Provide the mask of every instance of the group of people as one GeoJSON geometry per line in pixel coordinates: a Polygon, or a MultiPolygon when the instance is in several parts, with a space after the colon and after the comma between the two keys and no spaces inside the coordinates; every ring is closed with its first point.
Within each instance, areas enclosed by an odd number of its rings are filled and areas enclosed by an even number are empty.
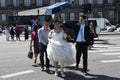
{"type": "Polygon", "coordinates": [[[31,34],[30,49],[32,46],[32,42],[34,46],[34,52],[35,56],[34,63],[38,62],[37,61],[38,54],[40,55],[40,59],[41,71],[43,71],[45,70],[44,67],[46,67],[46,72],[47,70],[49,73],[50,69],[49,68],[51,63],[54,66],[55,70],[55,75],[57,76],[59,73],[58,67],[60,64],[61,70],[61,72],[60,73],[62,77],[64,77],[66,76],[64,72],[64,67],[76,63],[75,68],[77,70],[79,69],[79,65],[81,56],[83,55],[83,73],[86,75],[88,75],[87,69],[88,67],[88,46],[91,45],[91,38],[90,27],[85,24],[86,17],[83,15],[82,14],[79,18],[79,26],[78,24],[75,28],[75,34],[74,38],[73,43],[77,43],[75,45],[76,51],[76,55],[75,59],[73,56],[74,56],[71,45],[68,43],[66,39],[67,35],[64,31],[63,28],[63,23],[58,20],[57,19],[54,23],[54,29],[51,30],[49,27],[49,21],[44,21],[44,25],[40,28],[36,26],[34,27],[32,32],[31,34]],[[44,54],[45,56],[45,60],[44,59],[44,54]],[[47,61],[45,62],[43,61],[47,61]]]}
{"type": "MultiPolygon", "coordinates": [[[[7,26],[5,28],[6,40],[9,41],[10,36],[11,38],[11,40],[14,41],[14,36],[16,36],[16,40],[19,40],[20,42],[20,34],[22,33],[18,25],[16,23],[15,28],[13,25],[7,26]]],[[[29,36],[28,26],[27,24],[23,31],[24,33],[24,38],[25,36],[24,40],[28,40],[29,36]]]]}

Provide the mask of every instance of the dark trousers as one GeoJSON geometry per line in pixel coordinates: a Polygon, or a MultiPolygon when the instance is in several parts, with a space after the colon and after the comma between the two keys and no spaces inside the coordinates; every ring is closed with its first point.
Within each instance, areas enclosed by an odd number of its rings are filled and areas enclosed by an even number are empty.
{"type": "Polygon", "coordinates": [[[93,33],[91,33],[91,45],[95,44],[94,43],[94,37],[95,37],[93,33]]]}
{"type": "Polygon", "coordinates": [[[94,43],[94,37],[92,37],[91,40],[91,45],[95,44],[94,43]]]}
{"type": "Polygon", "coordinates": [[[46,64],[46,68],[49,68],[49,60],[47,56],[47,51],[46,50],[47,46],[41,43],[39,43],[39,50],[40,56],[41,68],[44,68],[44,54],[45,52],[46,64]]]}
{"type": "Polygon", "coordinates": [[[11,34],[11,39],[14,40],[14,34],[11,34]]]}
{"type": "Polygon", "coordinates": [[[87,61],[88,53],[87,48],[87,44],[84,42],[81,43],[77,42],[76,45],[76,66],[79,66],[81,55],[83,55],[83,71],[86,72],[87,70],[87,61]]]}

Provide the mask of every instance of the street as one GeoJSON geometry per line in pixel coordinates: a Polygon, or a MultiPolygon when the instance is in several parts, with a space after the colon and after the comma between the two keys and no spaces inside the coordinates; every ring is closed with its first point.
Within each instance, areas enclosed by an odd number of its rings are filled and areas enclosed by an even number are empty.
{"type": "MultiPolygon", "coordinates": [[[[75,70],[73,65],[66,67],[65,70],[66,78],[63,78],[59,76],[55,76],[54,73],[50,74],[46,72],[42,72],[39,65],[37,66],[33,66],[33,58],[32,60],[27,57],[27,56],[29,49],[29,42],[31,41],[24,41],[22,38],[22,41],[6,41],[5,36],[6,35],[0,36],[0,80],[120,80],[120,42],[119,44],[120,38],[120,33],[114,34],[110,34],[115,32],[112,32],[108,34],[101,33],[103,34],[99,35],[99,39],[96,39],[95,41],[94,48],[93,46],[92,50],[89,50],[88,59],[88,71],[89,75],[87,76],[83,75],[82,70],[82,59],[81,57],[81,62],[79,66],[79,70],[75,70]]],[[[52,66],[49,70],[54,71],[54,69],[52,66]]],[[[74,46],[74,45],[76,45],[71,43],[73,49],[75,49],[74,46]]],[[[37,63],[39,64],[39,57],[37,63]]],[[[75,55],[75,50],[74,53],[75,55]]]]}

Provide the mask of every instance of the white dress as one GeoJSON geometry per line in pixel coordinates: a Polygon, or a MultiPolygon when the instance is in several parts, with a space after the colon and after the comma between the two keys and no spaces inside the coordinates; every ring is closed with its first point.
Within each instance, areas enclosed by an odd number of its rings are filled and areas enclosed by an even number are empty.
{"type": "Polygon", "coordinates": [[[5,32],[6,36],[6,38],[8,41],[10,36],[9,29],[10,28],[6,28],[5,32]]]}
{"type": "Polygon", "coordinates": [[[62,31],[58,33],[53,30],[50,31],[48,36],[51,37],[52,37],[49,42],[47,48],[48,58],[49,58],[52,65],[54,65],[54,63],[52,62],[57,61],[59,62],[59,65],[64,66],[62,67],[67,66],[74,63],[75,61],[73,57],[73,52],[70,44],[64,39],[62,38],[66,37],[66,35],[62,29],[62,31]]]}

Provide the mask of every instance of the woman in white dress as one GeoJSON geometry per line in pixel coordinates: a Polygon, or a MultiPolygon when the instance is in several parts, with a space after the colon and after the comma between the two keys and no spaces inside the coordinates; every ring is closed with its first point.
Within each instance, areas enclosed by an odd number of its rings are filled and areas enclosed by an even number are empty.
{"type": "Polygon", "coordinates": [[[48,57],[50,60],[51,64],[55,66],[55,75],[58,75],[58,65],[62,66],[61,67],[61,76],[64,77],[65,77],[64,71],[64,67],[74,63],[74,59],[72,53],[73,55],[73,52],[71,46],[66,40],[66,36],[67,36],[65,32],[63,31],[62,27],[63,27],[62,23],[58,22],[60,21],[55,21],[54,27],[55,25],[54,29],[49,32],[48,38],[49,42],[47,48],[48,57]]]}
{"type": "Polygon", "coordinates": [[[5,28],[6,40],[9,41],[10,35],[10,31],[8,30],[10,30],[9,27],[10,26],[6,26],[5,28]]]}

